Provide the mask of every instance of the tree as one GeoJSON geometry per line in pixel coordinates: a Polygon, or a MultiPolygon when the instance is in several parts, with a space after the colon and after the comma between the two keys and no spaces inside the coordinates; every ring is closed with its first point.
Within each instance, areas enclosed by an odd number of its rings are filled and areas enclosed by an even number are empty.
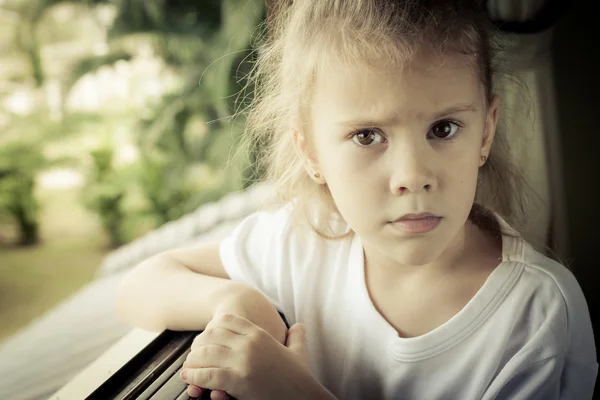
{"type": "MultiPolygon", "coordinates": [[[[0,104],[5,106],[0,108],[0,153],[0,214],[14,220],[20,233],[19,243],[25,245],[37,244],[39,240],[39,215],[40,205],[36,197],[36,182],[40,171],[60,165],[73,164],[73,158],[64,156],[48,156],[45,151],[47,145],[75,134],[80,134],[83,124],[97,122],[96,116],[77,113],[64,118],[56,119],[46,101],[43,85],[46,77],[41,56],[42,43],[38,37],[38,26],[44,11],[41,1],[25,0],[8,0],[3,2],[0,8],[1,25],[4,41],[0,43],[4,50],[0,65],[4,72],[1,87],[10,89],[0,93],[0,104]],[[21,109],[12,109],[6,105],[8,99],[16,93],[22,94],[21,109]],[[29,63],[22,62],[29,59],[29,63]]],[[[59,2],[45,2],[46,8],[59,2]]]]}
{"type": "MultiPolygon", "coordinates": [[[[228,163],[244,123],[243,118],[232,119],[236,108],[236,96],[244,84],[243,77],[248,70],[253,52],[251,40],[253,33],[264,17],[265,9],[263,0],[179,0],[166,2],[162,0],[71,0],[6,0],[1,7],[19,15],[20,20],[15,41],[15,48],[28,60],[29,74],[18,78],[42,89],[50,73],[49,62],[63,62],[68,73],[61,73],[63,100],[81,78],[105,66],[135,59],[142,45],[151,48],[167,67],[181,78],[182,84],[178,91],[169,93],[159,102],[143,113],[136,128],[141,158],[135,173],[119,179],[134,179],[123,187],[139,186],[148,200],[150,211],[154,213],[159,224],[175,218],[207,201],[215,200],[227,192],[241,189],[250,182],[250,174],[242,175],[234,168],[223,168],[228,165],[247,171],[246,164],[228,163]],[[75,60],[44,60],[41,51],[49,40],[42,23],[49,10],[66,4],[70,4],[93,15],[103,7],[114,7],[115,18],[107,29],[108,49],[104,54],[95,55],[88,51],[75,60]],[[194,182],[197,177],[202,181],[194,182]]],[[[123,202],[123,196],[104,196],[105,201],[123,202]]],[[[69,118],[69,111],[63,108],[64,118],[69,118]]],[[[108,209],[96,203],[95,210],[108,209]]],[[[99,187],[97,193],[108,193],[99,187]]]]}
{"type": "Polygon", "coordinates": [[[32,245],[39,242],[39,225],[38,220],[39,206],[34,192],[35,186],[35,171],[44,161],[38,147],[25,144],[19,144],[14,146],[4,147],[0,152],[0,215],[5,215],[12,218],[16,221],[19,231],[19,237],[18,244],[23,245],[32,245]]]}
{"type": "MultiPolygon", "coordinates": [[[[243,75],[249,71],[252,52],[251,37],[264,17],[264,2],[260,0],[222,0],[203,1],[183,0],[168,2],[153,0],[142,1],[122,0],[117,2],[117,13],[109,32],[109,52],[102,57],[87,57],[79,61],[65,86],[67,90],[80,77],[111,61],[123,59],[125,53],[132,59],[141,43],[148,45],[161,57],[167,67],[177,72],[184,82],[179,91],[165,96],[147,116],[140,118],[138,129],[138,143],[142,155],[136,179],[149,201],[149,205],[161,224],[194,209],[205,201],[214,200],[229,191],[242,189],[249,180],[233,168],[224,169],[242,130],[243,118],[232,120],[236,107],[236,95],[244,84],[243,75]],[[208,168],[223,179],[218,185],[210,187],[199,181],[195,188],[190,183],[188,171],[198,167],[208,168]]],[[[240,169],[247,170],[246,165],[240,165],[240,169]]]]}
{"type": "Polygon", "coordinates": [[[126,194],[126,186],[113,167],[114,150],[110,147],[106,146],[91,152],[91,155],[93,164],[87,186],[85,189],[85,201],[87,206],[92,210],[97,212],[100,217],[104,230],[108,234],[110,242],[110,247],[115,248],[123,244],[127,241],[123,230],[124,214],[122,206],[122,202],[126,194]]]}

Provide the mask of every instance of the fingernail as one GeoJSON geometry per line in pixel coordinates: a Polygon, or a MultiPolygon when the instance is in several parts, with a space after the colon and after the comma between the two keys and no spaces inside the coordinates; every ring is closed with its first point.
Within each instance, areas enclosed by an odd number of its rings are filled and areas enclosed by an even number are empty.
{"type": "Polygon", "coordinates": [[[181,371],[180,375],[182,380],[186,380],[187,378],[187,370],[185,369],[181,371]]]}

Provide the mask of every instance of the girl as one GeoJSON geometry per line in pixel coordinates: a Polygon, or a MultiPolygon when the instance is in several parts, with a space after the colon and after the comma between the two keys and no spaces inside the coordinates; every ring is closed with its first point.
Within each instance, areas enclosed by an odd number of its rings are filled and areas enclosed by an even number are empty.
{"type": "Polygon", "coordinates": [[[499,101],[492,88],[493,58],[489,25],[482,7],[473,0],[297,0],[274,16],[269,44],[260,54],[254,76],[259,83],[248,123],[248,142],[266,144],[262,154],[270,179],[276,181],[284,205],[276,210],[258,212],[244,220],[223,243],[164,253],[140,264],[124,279],[119,296],[120,313],[128,322],[150,329],[206,330],[197,337],[181,374],[192,396],[209,387],[213,400],[227,394],[244,399],[591,399],[597,371],[592,329],[585,299],[573,275],[563,266],[536,251],[513,229],[519,197],[518,174],[510,167],[505,139],[497,128],[499,101]],[[293,325],[288,331],[276,312],[281,311],[293,325]]]}

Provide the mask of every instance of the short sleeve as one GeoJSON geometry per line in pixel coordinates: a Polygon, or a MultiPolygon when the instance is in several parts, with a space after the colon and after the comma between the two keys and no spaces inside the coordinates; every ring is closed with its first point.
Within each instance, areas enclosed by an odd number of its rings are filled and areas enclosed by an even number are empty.
{"type": "Polygon", "coordinates": [[[297,238],[291,223],[291,204],[274,211],[262,211],[254,213],[243,220],[234,230],[231,235],[222,241],[220,247],[220,256],[224,267],[231,280],[244,282],[257,289],[281,312],[287,316],[294,314],[294,300],[299,278],[295,272],[298,262],[291,254],[297,254],[297,238]]]}
{"type": "Polygon", "coordinates": [[[528,400],[539,400],[580,399],[580,397],[563,397],[561,391],[561,374],[564,360],[559,356],[555,356],[548,359],[523,366],[506,382],[498,394],[494,396],[494,399],[503,400],[519,399],[528,400]]]}
{"type": "Polygon", "coordinates": [[[580,360],[568,360],[561,381],[561,399],[593,399],[594,391],[598,370],[598,365],[596,361],[587,363],[585,361],[581,362],[580,360]]]}
{"type": "Polygon", "coordinates": [[[589,400],[593,398],[594,383],[597,370],[597,365],[575,365],[565,362],[562,356],[555,356],[550,358],[521,367],[504,385],[498,394],[493,396],[494,399],[555,400],[569,400],[574,399],[589,400]]]}

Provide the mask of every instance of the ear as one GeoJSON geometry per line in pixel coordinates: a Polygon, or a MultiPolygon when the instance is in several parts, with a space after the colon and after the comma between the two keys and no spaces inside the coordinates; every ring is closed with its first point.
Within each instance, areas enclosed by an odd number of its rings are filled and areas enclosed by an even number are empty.
{"type": "Polygon", "coordinates": [[[316,156],[311,149],[307,140],[298,128],[293,127],[291,131],[293,143],[300,156],[303,161],[304,167],[307,173],[312,180],[319,184],[324,184],[325,181],[320,170],[316,156]]]}
{"type": "Polygon", "coordinates": [[[491,149],[496,130],[499,115],[500,101],[499,97],[496,95],[494,95],[489,105],[487,112],[485,123],[484,131],[482,141],[480,155],[488,157],[491,149]]]}

